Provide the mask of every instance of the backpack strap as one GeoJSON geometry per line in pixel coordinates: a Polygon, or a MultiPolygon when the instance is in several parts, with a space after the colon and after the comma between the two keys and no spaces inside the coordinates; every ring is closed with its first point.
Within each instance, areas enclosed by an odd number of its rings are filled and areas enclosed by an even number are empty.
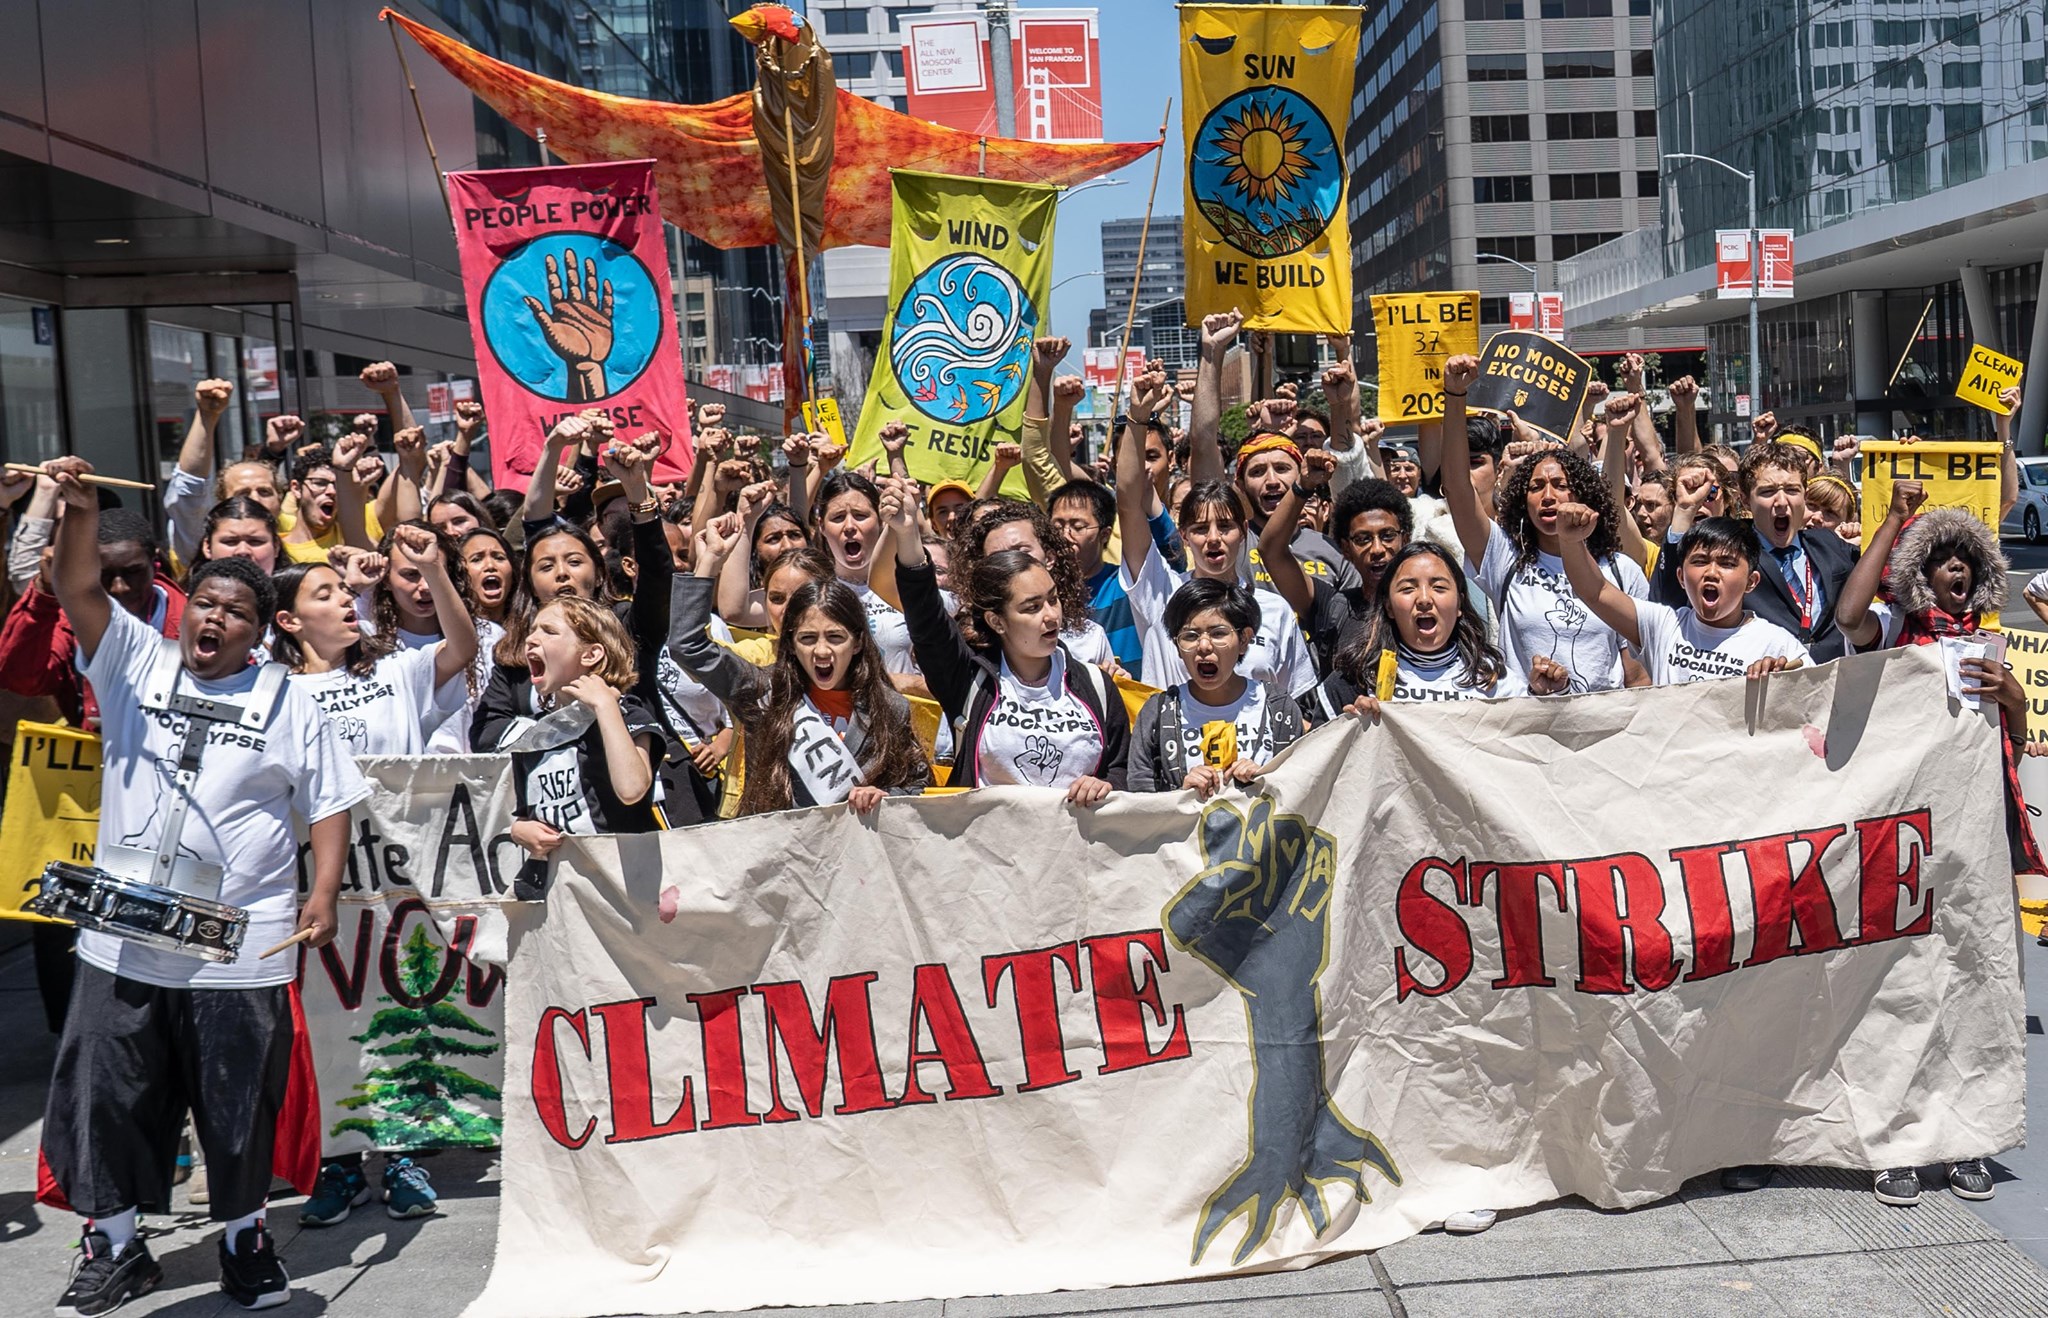
{"type": "Polygon", "coordinates": [[[1169,770],[1176,785],[1189,771],[1188,754],[1184,726],[1184,717],[1180,686],[1176,685],[1163,692],[1157,732],[1158,763],[1169,770]]]}

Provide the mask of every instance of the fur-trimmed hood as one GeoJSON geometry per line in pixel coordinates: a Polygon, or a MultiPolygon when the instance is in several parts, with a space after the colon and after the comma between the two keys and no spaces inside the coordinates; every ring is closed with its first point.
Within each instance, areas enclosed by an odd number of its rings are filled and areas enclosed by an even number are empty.
{"type": "Polygon", "coordinates": [[[1889,583],[1894,599],[1907,614],[1925,613],[1936,603],[1926,573],[1937,547],[1946,554],[1959,553],[1973,568],[1973,588],[1966,608],[1978,614],[2002,608],[2006,601],[2008,564],[1995,533],[1967,510],[1958,508],[1936,508],[1917,516],[1897,539],[1889,564],[1889,583]]]}

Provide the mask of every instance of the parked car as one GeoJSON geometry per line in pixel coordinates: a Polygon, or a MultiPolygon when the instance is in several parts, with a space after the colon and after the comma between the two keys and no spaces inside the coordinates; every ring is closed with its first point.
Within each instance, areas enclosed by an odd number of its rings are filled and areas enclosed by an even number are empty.
{"type": "Polygon", "coordinates": [[[2040,543],[2048,526],[2048,457],[2019,458],[2019,498],[2001,525],[2001,534],[2021,534],[2029,545],[2040,543]]]}

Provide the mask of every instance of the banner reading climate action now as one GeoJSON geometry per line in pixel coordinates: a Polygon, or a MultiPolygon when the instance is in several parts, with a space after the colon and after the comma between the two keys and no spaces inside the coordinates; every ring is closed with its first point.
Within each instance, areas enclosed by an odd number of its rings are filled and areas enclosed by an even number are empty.
{"type": "Polygon", "coordinates": [[[886,804],[866,820],[836,806],[638,837],[566,840],[548,902],[510,908],[507,1092],[503,1198],[496,1268],[469,1318],[687,1311],[1027,1292],[1160,1281],[1385,1246],[1464,1208],[1512,1208],[1577,1193],[1604,1207],[1643,1205],[1707,1170],[1749,1162],[1878,1168],[1984,1155],[2023,1138],[2024,1038],[1995,725],[1949,703],[1938,657],[1926,646],[1772,677],[1559,699],[1388,707],[1378,727],[1347,719],[1293,747],[1252,796],[1118,795],[1091,812],[1064,808],[1052,792],[1013,788],[886,804]]]}
{"type": "Polygon", "coordinates": [[[668,441],[656,465],[657,480],[685,479],[692,460],[689,411],[652,160],[447,174],[465,296],[487,416],[494,486],[523,489],[542,453],[545,436],[560,419],[594,407],[606,411],[622,439],[657,433],[668,441]]]}

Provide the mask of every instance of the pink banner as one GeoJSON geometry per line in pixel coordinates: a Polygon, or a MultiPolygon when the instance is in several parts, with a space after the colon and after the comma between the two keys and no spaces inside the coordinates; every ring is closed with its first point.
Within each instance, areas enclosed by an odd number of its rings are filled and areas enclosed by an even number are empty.
{"type": "Polygon", "coordinates": [[[493,483],[523,489],[542,453],[545,435],[559,419],[592,407],[608,411],[621,438],[656,433],[665,439],[656,479],[677,482],[687,476],[691,457],[689,414],[664,238],[650,160],[450,174],[451,203],[484,403],[489,417],[493,483]]]}

